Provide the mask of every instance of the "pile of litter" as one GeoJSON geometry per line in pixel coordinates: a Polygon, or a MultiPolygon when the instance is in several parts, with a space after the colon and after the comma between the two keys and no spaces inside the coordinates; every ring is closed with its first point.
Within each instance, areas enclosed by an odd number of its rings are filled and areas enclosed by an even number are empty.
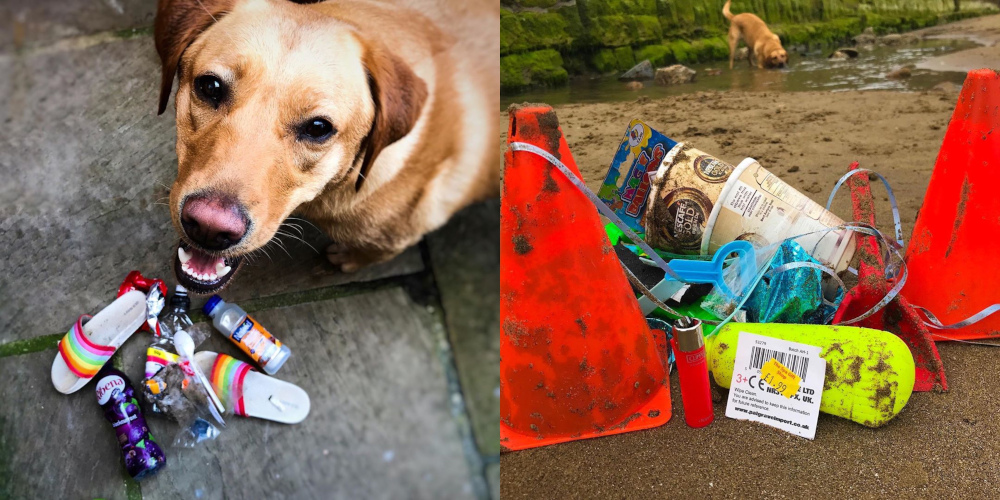
{"type": "Polygon", "coordinates": [[[150,434],[136,388],[125,374],[107,364],[113,354],[140,330],[150,333],[153,339],[148,348],[142,391],[148,413],[168,418],[180,424],[173,445],[187,447],[217,437],[225,427],[225,416],[231,414],[293,424],[303,421],[310,411],[309,395],[299,387],[272,377],[291,355],[290,349],[235,304],[226,304],[219,296],[212,296],[203,309],[212,318],[214,327],[234,343],[268,375],[257,372],[251,365],[224,354],[195,350],[210,334],[192,323],[188,313],[191,303],[186,289],[179,285],[167,303],[167,286],[162,280],[147,278],[137,271],[131,271],[121,285],[116,300],[96,314],[80,316],[60,342],[51,373],[53,386],[62,394],[73,394],[96,378],[96,397],[118,438],[127,471],[135,479],[153,475],[166,465],[166,457],[162,448],[150,434]]]}
{"type": "Polygon", "coordinates": [[[686,422],[692,427],[706,427],[713,421],[709,377],[729,392],[725,416],[764,423],[808,439],[814,438],[819,411],[880,428],[903,410],[913,391],[947,391],[947,379],[934,342],[1000,337],[1000,305],[988,287],[1000,274],[1000,265],[984,268],[1000,226],[1000,199],[986,195],[986,188],[1000,180],[991,164],[1000,145],[991,125],[1000,107],[999,76],[991,70],[970,72],[948,130],[908,248],[904,243],[898,209],[888,180],[854,162],[834,187],[824,208],[750,158],[733,165],[687,143],[674,141],[637,119],[629,124],[601,189],[595,194],[583,182],[551,108],[540,104],[511,107],[501,213],[501,442],[505,452],[665,425],[671,418],[669,374],[677,365],[686,422]],[[876,225],[870,179],[881,180],[893,208],[890,236],[876,225]],[[838,189],[845,185],[850,189],[854,210],[848,222],[829,210],[838,189]]]}

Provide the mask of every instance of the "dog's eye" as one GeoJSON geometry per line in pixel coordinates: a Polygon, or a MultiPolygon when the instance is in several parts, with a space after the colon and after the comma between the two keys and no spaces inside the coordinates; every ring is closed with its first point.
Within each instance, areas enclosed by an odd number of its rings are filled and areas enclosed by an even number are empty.
{"type": "Polygon", "coordinates": [[[228,94],[228,86],[217,77],[213,75],[203,75],[196,78],[194,82],[194,87],[198,97],[215,108],[217,108],[225,101],[228,94]]]}
{"type": "Polygon", "coordinates": [[[336,131],[330,122],[322,118],[312,118],[302,123],[298,128],[298,136],[300,140],[305,140],[313,142],[322,142],[330,138],[336,131]]]}

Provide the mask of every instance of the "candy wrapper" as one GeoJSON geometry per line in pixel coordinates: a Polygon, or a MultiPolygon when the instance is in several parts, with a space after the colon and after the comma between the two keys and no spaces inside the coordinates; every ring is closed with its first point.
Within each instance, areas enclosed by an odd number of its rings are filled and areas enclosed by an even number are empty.
{"type": "Polygon", "coordinates": [[[163,309],[166,300],[167,292],[167,288],[163,280],[144,277],[139,271],[131,271],[123,281],[118,290],[117,297],[120,297],[130,291],[136,290],[141,291],[147,294],[147,322],[143,325],[142,329],[150,332],[157,336],[161,335],[157,317],[163,309]]]}
{"type": "Polygon", "coordinates": [[[643,220],[650,191],[650,175],[655,174],[665,156],[677,143],[653,129],[637,118],[630,123],[623,139],[617,150],[603,184],[598,193],[599,198],[609,207],[634,231],[641,236],[645,232],[643,220]]]}

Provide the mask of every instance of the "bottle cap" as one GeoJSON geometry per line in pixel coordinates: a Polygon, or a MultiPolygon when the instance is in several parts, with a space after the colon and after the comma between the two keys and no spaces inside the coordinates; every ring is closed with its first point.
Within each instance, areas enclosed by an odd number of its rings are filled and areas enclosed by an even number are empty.
{"type": "Polygon", "coordinates": [[[203,307],[203,312],[210,317],[213,316],[214,310],[224,301],[218,295],[214,295],[210,297],[203,307]]]}
{"type": "Polygon", "coordinates": [[[290,349],[284,344],[280,349],[262,368],[267,374],[272,375],[276,373],[280,369],[291,354],[290,349]]]}

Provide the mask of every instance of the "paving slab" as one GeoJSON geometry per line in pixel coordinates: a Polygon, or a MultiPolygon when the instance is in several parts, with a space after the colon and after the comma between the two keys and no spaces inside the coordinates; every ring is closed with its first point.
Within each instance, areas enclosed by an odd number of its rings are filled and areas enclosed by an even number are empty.
{"type": "Polygon", "coordinates": [[[433,270],[440,293],[458,372],[479,449],[484,454],[495,455],[500,453],[499,436],[499,247],[500,202],[496,199],[472,206],[458,214],[444,227],[427,237],[433,270]]]}
{"type": "Polygon", "coordinates": [[[5,401],[0,406],[0,498],[89,498],[126,499],[127,491],[121,455],[112,429],[104,417],[90,386],[68,397],[59,393],[51,386],[50,371],[56,350],[49,350],[36,353],[0,359],[0,400],[5,401]]]}
{"type": "MultiPolygon", "coordinates": [[[[471,476],[462,451],[460,431],[451,415],[447,387],[432,331],[433,315],[412,300],[400,287],[356,296],[265,311],[254,314],[257,319],[291,347],[293,355],[277,375],[308,390],[312,405],[307,421],[291,426],[232,416],[219,439],[201,448],[180,451],[169,469],[142,484],[145,499],[193,497],[201,490],[201,498],[458,498],[472,498],[471,476]]],[[[244,357],[220,335],[214,335],[202,348],[244,357]]],[[[156,432],[165,436],[175,433],[176,426],[158,421],[151,424],[156,432]]]]}
{"type": "MultiPolygon", "coordinates": [[[[171,445],[178,425],[155,416],[147,416],[153,436],[166,449],[168,465],[159,475],[141,482],[143,499],[175,498],[472,498],[473,488],[457,425],[451,414],[446,381],[433,332],[434,314],[414,302],[400,287],[355,296],[259,312],[254,316],[291,347],[293,355],[277,376],[302,387],[311,395],[311,413],[303,423],[292,426],[230,416],[220,438],[189,450],[171,445]]],[[[71,396],[59,395],[50,385],[48,373],[55,350],[0,359],[0,375],[10,382],[0,387],[0,396],[9,403],[0,407],[0,463],[18,474],[0,474],[0,498],[125,498],[122,467],[111,430],[98,409],[90,386],[71,396]]],[[[125,371],[136,384],[141,379],[148,334],[139,334],[121,350],[125,371]]],[[[215,350],[246,360],[236,347],[216,332],[199,350],[215,350]]]]}
{"type": "MultiPolygon", "coordinates": [[[[164,203],[176,172],[175,131],[171,112],[157,118],[155,113],[159,64],[149,35],[47,51],[36,51],[16,56],[0,55],[0,171],[5,179],[0,185],[0,288],[0,343],[63,331],[78,314],[97,311],[108,302],[124,276],[132,269],[173,281],[171,262],[177,239],[164,203]]],[[[396,260],[349,275],[334,272],[323,256],[304,243],[289,239],[284,243],[289,255],[274,244],[235,280],[228,291],[236,301],[286,291],[364,281],[419,271],[423,266],[418,249],[412,249],[396,260]]],[[[325,246],[322,234],[305,224],[305,239],[321,253],[325,246]]]]}
{"type": "Polygon", "coordinates": [[[499,490],[500,482],[499,478],[500,472],[500,465],[497,463],[488,466],[487,471],[487,476],[491,493],[491,498],[495,500],[500,500],[500,488],[499,490]]]}
{"type": "Polygon", "coordinates": [[[152,27],[156,9],[156,2],[149,0],[5,0],[0,6],[0,53],[24,46],[30,47],[62,38],[84,35],[102,31],[152,27]]]}

